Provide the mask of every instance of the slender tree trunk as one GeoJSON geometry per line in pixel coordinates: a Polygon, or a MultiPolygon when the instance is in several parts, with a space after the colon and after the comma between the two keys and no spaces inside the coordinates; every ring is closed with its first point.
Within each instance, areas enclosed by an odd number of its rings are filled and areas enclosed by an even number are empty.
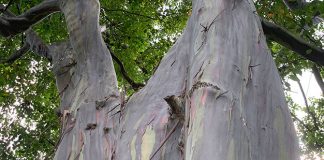
{"type": "Polygon", "coordinates": [[[298,146],[293,125],[284,96],[278,72],[266,45],[260,22],[254,8],[252,0],[193,0],[192,15],[184,32],[163,60],[155,73],[144,88],[132,96],[127,103],[120,102],[116,78],[110,55],[102,40],[98,24],[99,0],[66,0],[61,5],[61,9],[65,15],[70,35],[71,45],[64,43],[51,46],[54,68],[61,97],[62,130],[62,137],[55,155],[55,159],[94,159],[141,160],[157,159],[174,160],[183,159],[190,160],[227,159],[288,160],[298,159],[298,146]]]}

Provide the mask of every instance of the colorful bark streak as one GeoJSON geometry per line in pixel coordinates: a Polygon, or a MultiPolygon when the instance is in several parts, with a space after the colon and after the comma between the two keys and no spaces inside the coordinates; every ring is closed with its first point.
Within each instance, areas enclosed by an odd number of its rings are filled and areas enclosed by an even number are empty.
{"type": "Polygon", "coordinates": [[[78,145],[77,144],[75,135],[73,135],[72,138],[72,146],[71,147],[72,149],[70,153],[71,154],[69,158],[69,160],[71,160],[75,159],[78,145]]]}
{"type": "Polygon", "coordinates": [[[136,137],[138,136],[134,136],[131,142],[130,146],[131,158],[132,160],[136,160],[136,150],[137,152],[136,147],[136,137]]]}
{"type": "Polygon", "coordinates": [[[190,110],[186,110],[188,127],[185,153],[186,155],[186,160],[202,159],[207,160],[213,159],[222,160],[243,159],[241,160],[254,159],[263,159],[267,160],[274,159],[297,159],[297,151],[295,134],[283,93],[279,76],[271,56],[268,51],[258,18],[254,13],[255,9],[251,0],[246,1],[230,0],[198,0],[193,2],[193,30],[190,31],[195,39],[192,45],[197,48],[200,42],[204,41],[203,47],[197,52],[192,53],[192,60],[190,64],[188,90],[195,87],[195,81],[200,81],[216,86],[221,89],[212,90],[213,87],[207,87],[203,89],[199,89],[190,97],[191,101],[190,110]],[[206,36],[202,36],[201,27],[196,27],[200,24],[212,24],[207,30],[203,30],[206,36]],[[201,69],[205,73],[201,76],[195,76],[201,69]],[[276,106],[282,106],[279,114],[276,112],[276,106]],[[261,130],[262,126],[270,126],[265,130],[261,130]],[[209,64],[203,66],[200,64],[209,64]],[[215,19],[219,14],[219,18],[215,19]],[[207,93],[203,91],[207,89],[207,93]]]}
{"type": "Polygon", "coordinates": [[[235,144],[234,139],[231,139],[230,144],[228,148],[227,156],[227,160],[235,160],[235,144]]]}
{"type": "Polygon", "coordinates": [[[204,106],[206,99],[208,93],[206,88],[201,88],[203,89],[198,89],[194,92],[192,97],[193,101],[191,103],[191,109],[194,109],[194,111],[189,111],[192,112],[190,119],[192,122],[190,126],[189,127],[187,143],[186,149],[188,150],[190,154],[186,154],[186,159],[192,159],[195,153],[196,155],[197,151],[198,147],[199,149],[199,142],[203,136],[204,126],[203,122],[205,113],[205,106],[204,106]],[[195,102],[195,99],[199,99],[197,100],[195,102]]]}
{"type": "Polygon", "coordinates": [[[156,134],[154,130],[151,126],[147,126],[147,127],[144,134],[142,138],[141,151],[141,160],[148,160],[150,159],[150,155],[152,154],[155,143],[156,134]]]}
{"type": "MultiPolygon", "coordinates": [[[[169,115],[166,115],[162,117],[160,121],[160,127],[162,128],[166,126],[168,124],[169,120],[169,115]]],[[[159,133],[162,134],[164,133],[159,133]]]]}
{"type": "Polygon", "coordinates": [[[63,0],[59,9],[64,13],[67,23],[70,39],[71,47],[73,51],[72,57],[75,62],[73,69],[73,74],[70,75],[69,82],[62,82],[63,85],[67,83],[70,85],[61,93],[62,97],[67,97],[61,101],[67,103],[63,105],[69,104],[64,109],[69,110],[71,118],[76,119],[76,124],[69,124],[62,129],[66,130],[72,125],[73,128],[70,134],[64,134],[63,140],[56,151],[55,158],[59,160],[64,159],[111,159],[114,157],[116,145],[115,136],[116,123],[118,122],[111,113],[107,114],[116,104],[120,102],[116,76],[114,70],[112,59],[106,46],[102,39],[99,24],[99,13],[100,11],[99,0],[63,0]],[[108,98],[103,105],[98,108],[96,102],[101,102],[108,98]],[[110,129],[114,130],[111,132],[107,131],[110,129]]]}
{"type": "Polygon", "coordinates": [[[207,88],[204,88],[203,91],[203,96],[201,98],[201,103],[203,107],[205,104],[208,92],[207,93],[207,88]]]}

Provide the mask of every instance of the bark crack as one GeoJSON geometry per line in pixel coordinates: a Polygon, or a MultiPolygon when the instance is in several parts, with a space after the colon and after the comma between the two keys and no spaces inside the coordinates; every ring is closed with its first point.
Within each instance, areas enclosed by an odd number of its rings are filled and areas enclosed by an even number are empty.
{"type": "Polygon", "coordinates": [[[97,126],[97,124],[95,123],[91,123],[87,124],[87,125],[85,129],[86,130],[94,130],[97,126]]]}
{"type": "Polygon", "coordinates": [[[203,41],[201,45],[200,46],[197,51],[198,51],[206,44],[207,40],[207,34],[209,31],[212,25],[216,22],[218,18],[225,10],[224,8],[217,16],[216,14],[216,16],[208,26],[208,22],[206,25],[207,26],[205,26],[201,24],[199,25],[204,29],[200,32],[203,32],[203,41]]]}
{"type": "Polygon", "coordinates": [[[218,86],[207,82],[202,82],[198,81],[198,82],[194,84],[189,92],[189,97],[191,97],[195,90],[196,91],[198,89],[208,87],[212,88],[216,90],[221,90],[218,86]]]}
{"type": "Polygon", "coordinates": [[[99,100],[95,101],[95,105],[97,110],[100,110],[105,107],[107,102],[112,98],[119,98],[119,96],[115,95],[111,95],[106,97],[102,100],[99,100]]]}

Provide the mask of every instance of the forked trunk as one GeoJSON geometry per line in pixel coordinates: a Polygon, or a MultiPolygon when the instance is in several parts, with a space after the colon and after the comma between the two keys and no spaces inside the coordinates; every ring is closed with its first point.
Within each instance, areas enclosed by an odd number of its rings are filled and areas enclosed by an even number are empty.
{"type": "MultiPolygon", "coordinates": [[[[226,159],[230,160],[239,159],[274,160],[293,160],[298,159],[298,146],[292,121],[286,104],[280,79],[271,55],[267,47],[262,29],[252,1],[248,0],[193,0],[192,15],[182,35],[163,60],[155,73],[144,88],[132,96],[125,105],[119,99],[116,78],[111,58],[102,40],[98,22],[99,4],[98,0],[66,0],[62,6],[62,10],[66,17],[70,34],[71,47],[65,44],[56,46],[56,54],[66,57],[67,53],[61,52],[63,48],[74,48],[70,54],[72,58],[56,69],[61,72],[56,72],[58,87],[61,93],[63,127],[62,138],[55,157],[57,159],[94,159],[143,160],[154,159],[175,160],[182,159],[191,160],[226,159]]],[[[60,56],[56,56],[53,61],[60,61],[60,56]]]]}

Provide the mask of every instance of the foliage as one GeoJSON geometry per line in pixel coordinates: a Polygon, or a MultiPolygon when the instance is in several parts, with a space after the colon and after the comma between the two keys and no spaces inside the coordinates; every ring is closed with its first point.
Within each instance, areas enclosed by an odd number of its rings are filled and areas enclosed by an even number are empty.
{"type": "MultiPolygon", "coordinates": [[[[55,114],[55,109],[59,103],[58,95],[55,85],[55,81],[51,70],[50,63],[31,53],[29,53],[12,64],[0,64],[0,157],[4,159],[32,159],[51,156],[59,137],[59,119],[55,114]]],[[[106,29],[103,33],[105,42],[109,44],[116,55],[123,63],[128,74],[134,81],[144,83],[148,80],[164,55],[176,40],[182,31],[191,12],[191,0],[156,0],[152,1],[146,0],[117,0],[113,1],[101,0],[101,7],[100,24],[106,29]]],[[[316,1],[301,9],[292,11],[288,10],[281,0],[271,1],[255,1],[258,14],[262,17],[278,24],[316,45],[320,47],[324,40],[314,33],[324,31],[323,25],[313,23],[313,17],[319,11],[324,11],[324,4],[316,1]]],[[[304,69],[309,69],[313,64],[276,43],[269,41],[269,47],[272,52],[283,80],[289,90],[288,78],[293,79],[295,75],[300,75],[304,69]]],[[[68,36],[64,17],[60,12],[48,17],[33,27],[46,43],[50,43],[67,40],[68,36]]],[[[323,128],[315,128],[310,116],[306,116],[301,120],[308,126],[312,126],[312,131],[308,131],[303,125],[297,122],[300,134],[307,149],[323,150],[324,137],[323,128]],[[316,147],[319,143],[322,147],[316,147]]],[[[22,46],[24,34],[8,39],[0,38],[0,46],[1,60],[3,60],[22,46]]],[[[15,0],[8,9],[16,14],[20,14],[41,2],[41,0],[15,0]]],[[[319,122],[323,122],[323,98],[312,100],[311,109],[315,112],[319,122]]],[[[126,89],[128,96],[134,92],[129,84],[124,80],[119,71],[119,66],[115,65],[120,87],[126,89]]],[[[304,108],[295,104],[288,98],[293,113],[304,110],[304,108]]],[[[6,4],[11,0],[0,0],[0,3],[6,4]]]]}
{"type": "MultiPolygon", "coordinates": [[[[282,26],[291,32],[299,36],[309,42],[321,48],[324,43],[323,35],[324,27],[323,22],[319,24],[315,16],[317,15],[323,17],[323,13],[319,13],[324,11],[324,3],[319,1],[312,1],[304,7],[294,10],[290,10],[284,5],[282,1],[256,1],[256,5],[259,15],[266,19],[274,22],[282,26]]],[[[296,115],[296,113],[307,115],[299,119],[293,118],[297,125],[298,134],[304,144],[300,146],[304,154],[308,154],[309,159],[313,158],[319,154],[323,154],[324,145],[324,132],[323,123],[323,102],[324,98],[307,100],[311,103],[308,111],[306,106],[299,106],[296,104],[287,96],[288,103],[292,113],[296,115]],[[318,153],[318,154],[311,153],[314,151],[318,153]],[[306,125],[310,129],[305,129],[306,125]],[[317,125],[313,122],[317,121],[317,125]]],[[[289,79],[298,81],[297,75],[301,75],[304,70],[311,70],[311,68],[314,64],[300,56],[274,42],[269,41],[268,45],[271,50],[273,56],[278,67],[279,73],[288,92],[290,89],[289,79]]]]}

